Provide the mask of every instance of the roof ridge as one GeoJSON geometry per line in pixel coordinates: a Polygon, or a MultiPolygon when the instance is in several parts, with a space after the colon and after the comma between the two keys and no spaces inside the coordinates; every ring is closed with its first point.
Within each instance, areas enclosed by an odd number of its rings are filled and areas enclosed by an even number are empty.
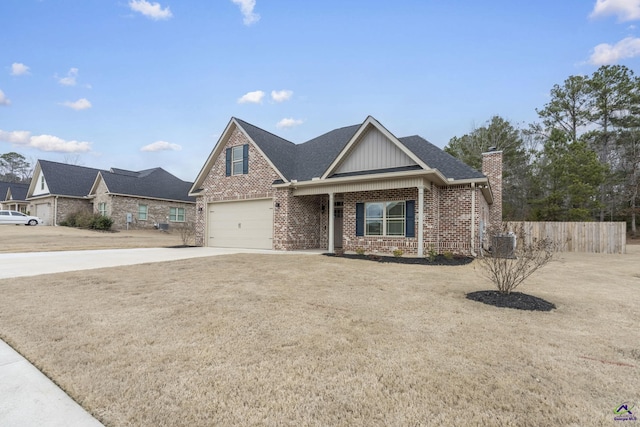
{"type": "Polygon", "coordinates": [[[268,131],[241,119],[236,117],[232,117],[233,119],[237,121],[255,128],[261,131],[271,135],[277,138],[289,143],[293,145],[298,145],[293,142],[286,139],[269,131],[268,131]]]}

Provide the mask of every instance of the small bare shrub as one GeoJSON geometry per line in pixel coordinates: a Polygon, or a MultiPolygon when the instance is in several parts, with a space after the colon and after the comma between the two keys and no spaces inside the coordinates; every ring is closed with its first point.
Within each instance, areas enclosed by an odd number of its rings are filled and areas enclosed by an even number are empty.
{"type": "Polygon", "coordinates": [[[477,261],[483,273],[497,288],[499,292],[508,294],[539,269],[543,267],[553,259],[558,249],[558,244],[549,238],[529,241],[526,237],[524,223],[512,224],[513,230],[507,231],[501,227],[489,231],[488,235],[490,247],[477,261]],[[512,242],[515,237],[515,248],[512,242]]]}
{"type": "Polygon", "coordinates": [[[364,255],[365,253],[365,249],[361,247],[357,247],[355,250],[356,254],[359,255],[364,255]]]}
{"type": "Polygon", "coordinates": [[[451,260],[454,258],[454,253],[451,251],[445,251],[443,254],[443,255],[445,259],[450,261],[451,260]]]}
{"type": "Polygon", "coordinates": [[[393,256],[396,257],[402,257],[404,253],[401,249],[396,249],[394,250],[393,251],[393,256]]]}
{"type": "Polygon", "coordinates": [[[179,231],[182,242],[184,246],[189,246],[193,240],[195,235],[195,224],[191,221],[187,221],[182,223],[176,227],[179,231]]]}

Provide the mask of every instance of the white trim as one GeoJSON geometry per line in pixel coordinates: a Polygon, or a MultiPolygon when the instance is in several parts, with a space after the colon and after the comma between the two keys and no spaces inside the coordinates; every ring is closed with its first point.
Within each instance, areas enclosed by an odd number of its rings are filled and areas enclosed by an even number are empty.
{"type": "Polygon", "coordinates": [[[422,257],[424,254],[424,186],[418,186],[418,247],[417,253],[418,257],[422,257]]]}
{"type": "Polygon", "coordinates": [[[400,149],[418,165],[426,170],[432,169],[428,166],[403,144],[392,134],[374,118],[372,116],[368,116],[350,140],[324,173],[320,178],[322,180],[327,179],[331,173],[333,173],[366,131],[369,126],[373,126],[377,129],[394,144],[400,149]]]}
{"type": "Polygon", "coordinates": [[[334,207],[335,201],[335,196],[333,192],[329,192],[329,224],[328,247],[328,253],[335,253],[334,231],[335,223],[334,217],[335,205],[334,207]]]}

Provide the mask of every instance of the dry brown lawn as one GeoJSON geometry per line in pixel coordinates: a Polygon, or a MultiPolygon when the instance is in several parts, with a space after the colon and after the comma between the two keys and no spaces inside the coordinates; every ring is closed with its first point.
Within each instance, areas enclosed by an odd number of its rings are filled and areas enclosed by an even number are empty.
{"type": "Polygon", "coordinates": [[[156,230],[140,230],[105,232],[78,229],[66,227],[38,226],[34,227],[10,225],[1,225],[0,230],[0,236],[2,240],[0,247],[0,253],[6,253],[79,250],[127,248],[139,248],[177,246],[183,244],[179,233],[176,229],[169,232],[164,232],[156,230]]]}
{"type": "Polygon", "coordinates": [[[507,426],[612,425],[615,407],[625,401],[640,402],[640,350],[638,327],[640,323],[640,247],[633,246],[627,255],[564,254],[518,289],[556,303],[555,311],[542,313],[497,308],[465,299],[466,292],[491,288],[479,278],[474,264],[462,267],[436,267],[379,264],[374,262],[299,255],[235,255],[0,281],[0,336],[37,366],[107,426],[288,425],[296,426],[411,425],[503,425],[507,426]]]}

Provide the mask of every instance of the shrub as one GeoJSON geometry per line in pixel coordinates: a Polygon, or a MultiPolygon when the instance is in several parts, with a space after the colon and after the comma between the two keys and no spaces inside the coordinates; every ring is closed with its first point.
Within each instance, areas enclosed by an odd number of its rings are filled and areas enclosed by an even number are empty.
{"type": "Polygon", "coordinates": [[[101,215],[97,213],[93,213],[86,210],[82,210],[74,212],[67,215],[65,219],[58,224],[64,226],[79,228],[100,230],[105,231],[110,230],[113,224],[113,220],[109,217],[101,215]]]}
{"type": "Polygon", "coordinates": [[[365,249],[361,247],[357,247],[355,250],[356,254],[359,255],[364,255],[365,253],[365,249]]]}
{"type": "Polygon", "coordinates": [[[393,252],[393,256],[396,257],[403,257],[401,256],[405,253],[400,249],[395,249],[393,252]]]}
{"type": "Polygon", "coordinates": [[[452,251],[445,251],[443,254],[444,258],[448,260],[452,260],[454,257],[454,255],[452,251]]]}
{"type": "Polygon", "coordinates": [[[187,221],[182,223],[176,227],[179,231],[182,242],[184,246],[189,246],[195,235],[195,225],[192,221],[187,221]]]}
{"type": "Polygon", "coordinates": [[[497,288],[500,293],[508,294],[536,271],[544,266],[552,260],[560,245],[549,238],[538,240],[527,239],[524,223],[519,223],[511,233],[516,239],[515,249],[507,237],[506,230],[501,228],[490,230],[488,234],[489,240],[492,244],[489,251],[485,252],[482,257],[478,258],[478,263],[484,274],[497,288]]]}
{"type": "Polygon", "coordinates": [[[437,253],[432,244],[429,248],[428,253],[428,257],[429,261],[433,262],[436,260],[437,254],[437,253]]]}

